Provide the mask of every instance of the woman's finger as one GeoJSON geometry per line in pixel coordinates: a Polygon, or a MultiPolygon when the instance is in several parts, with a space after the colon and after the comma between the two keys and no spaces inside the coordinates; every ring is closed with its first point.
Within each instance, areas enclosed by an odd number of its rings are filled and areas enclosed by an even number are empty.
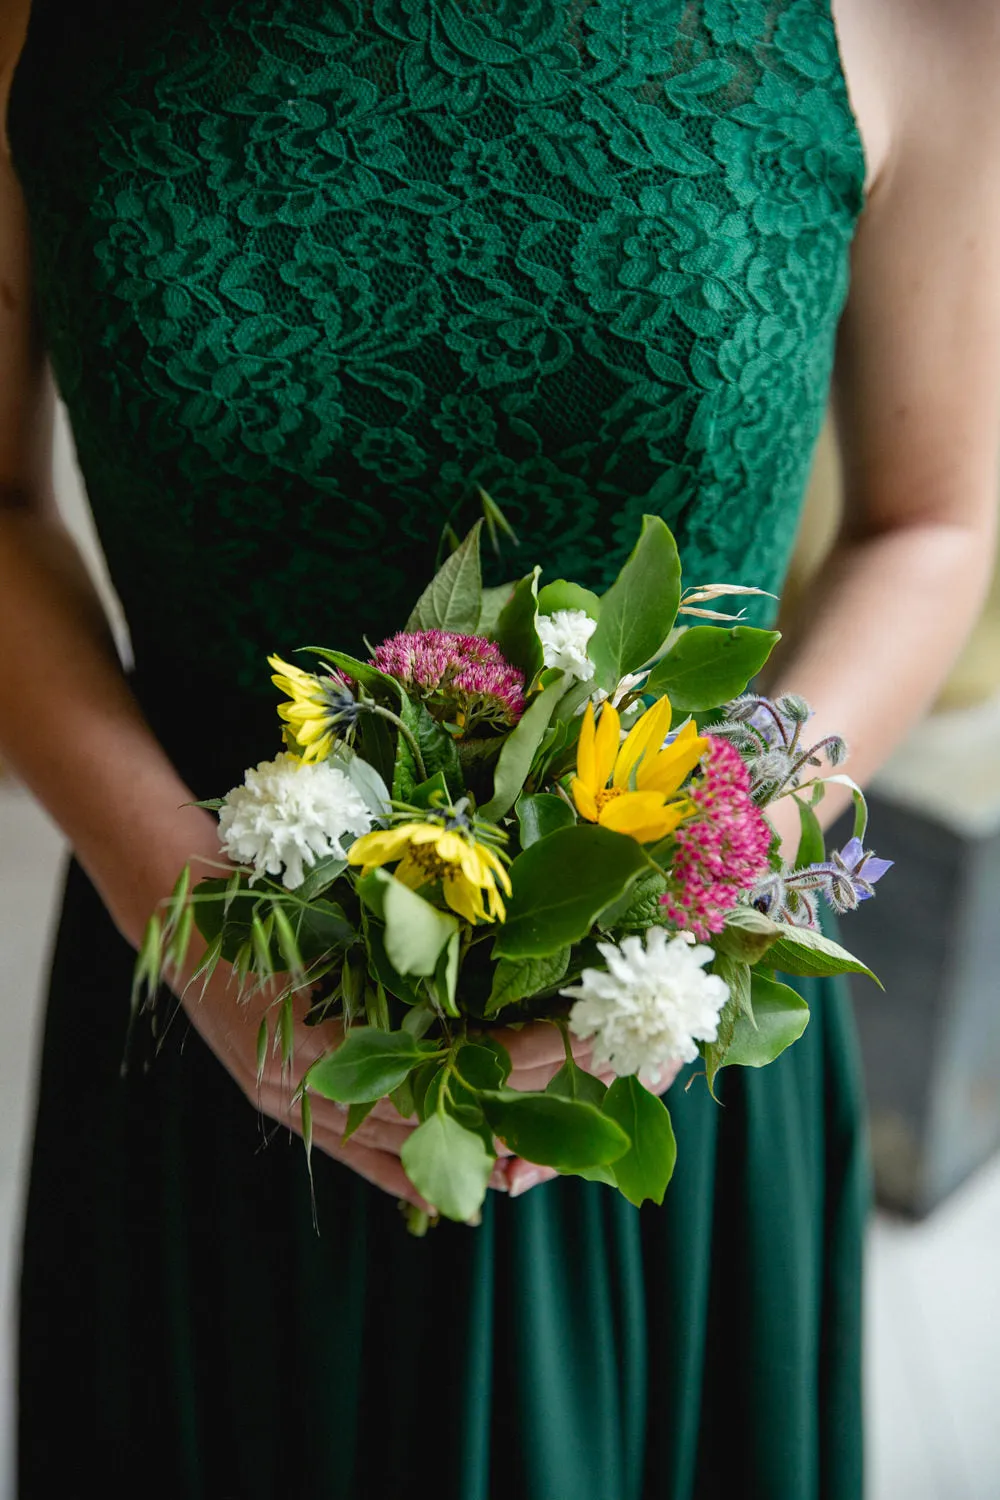
{"type": "Polygon", "coordinates": [[[519,1158],[515,1158],[506,1164],[506,1172],[509,1196],[514,1198],[545,1182],[550,1181],[560,1175],[554,1167],[537,1165],[519,1158]]]}

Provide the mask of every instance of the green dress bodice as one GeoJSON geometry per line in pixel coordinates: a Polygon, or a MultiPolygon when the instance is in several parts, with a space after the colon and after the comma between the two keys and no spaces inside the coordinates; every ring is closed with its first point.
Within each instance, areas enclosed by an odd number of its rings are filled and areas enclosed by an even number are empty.
{"type": "MultiPolygon", "coordinates": [[[[276,746],[277,720],[264,655],[313,643],[357,648],[401,626],[432,565],[442,527],[472,522],[482,485],[514,523],[521,545],[494,563],[493,582],[533,565],[599,587],[615,573],[646,511],[662,513],[680,540],[687,580],[780,589],[827,388],[865,170],[826,0],[36,0],[11,102],[10,135],[30,214],[39,315],[135,654],[134,686],[155,730],[198,796],[218,795],[276,746]]],[[[45,1031],[21,1285],[19,1497],[32,1500],[97,1488],[111,1500],[359,1500],[433,1492],[441,1500],[860,1500],[860,1277],[865,1158],[850,1019],[837,985],[803,980],[813,1015],[804,1037],[768,1070],[724,1069],[716,1104],[691,1068],[670,1089],[679,1162],[663,1208],[637,1211],[601,1185],[560,1178],[514,1201],[491,1193],[479,1229],[445,1224],[420,1242],[406,1236],[391,1198],[315,1150],[316,1235],[302,1150],[279,1133],[264,1150],[258,1116],[209,1050],[176,1025],[149,1072],[120,1073],[134,955],[75,866],[58,933],[45,1031]]]]}
{"type": "Polygon", "coordinates": [[[38,0],[12,103],[11,135],[35,233],[37,290],[46,338],[69,411],[87,487],[138,657],[270,693],[262,657],[312,641],[351,647],[400,626],[449,519],[460,533],[477,515],[480,485],[498,501],[521,538],[520,557],[497,563],[494,581],[531,563],[599,587],[615,575],[646,511],[661,513],[678,534],[689,582],[728,581],[779,591],[826,394],[865,167],[825,0],[152,0],[130,7],[113,0],[38,0]]]}

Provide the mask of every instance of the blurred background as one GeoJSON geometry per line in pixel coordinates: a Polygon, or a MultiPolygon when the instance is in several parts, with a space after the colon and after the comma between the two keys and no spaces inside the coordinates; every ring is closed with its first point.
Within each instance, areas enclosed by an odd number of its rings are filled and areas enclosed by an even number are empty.
{"type": "MultiPolygon", "coordinates": [[[[909,738],[871,788],[870,844],[898,864],[873,901],[851,918],[850,947],[883,977],[885,993],[860,980],[853,991],[869,1096],[878,1203],[868,1240],[867,1317],[868,1500],[997,1500],[1000,1495],[1000,953],[1000,567],[988,605],[932,714],[909,738]]],[[[11,1429],[15,1292],[20,1217],[47,953],[65,855],[62,838],[40,810],[0,767],[0,1232],[0,1500],[14,1500],[11,1429]]],[[[792,617],[811,576],[821,567],[840,511],[835,445],[828,430],[821,439],[784,609],[792,617]]],[[[91,528],[65,423],[60,416],[56,456],[57,489],[63,514],[91,563],[122,645],[126,637],[91,528]]]]}

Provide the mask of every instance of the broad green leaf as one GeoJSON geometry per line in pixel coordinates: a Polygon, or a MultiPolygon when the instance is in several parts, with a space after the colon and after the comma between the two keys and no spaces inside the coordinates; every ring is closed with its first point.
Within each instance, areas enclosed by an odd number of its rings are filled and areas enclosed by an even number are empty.
{"type": "Polygon", "coordinates": [[[492,638],[502,611],[514,591],[516,583],[512,582],[484,589],[482,595],[480,615],[475,633],[492,638]]]}
{"type": "Polygon", "coordinates": [[[392,1091],[390,1097],[397,1112],[404,1120],[408,1120],[414,1115],[415,1109],[414,1097],[409,1074],[408,1077],[392,1091]]]}
{"type": "Polygon", "coordinates": [[[384,939],[386,954],[393,967],[401,974],[433,975],[440,955],[451,937],[458,932],[458,920],[452,914],[441,911],[395,878],[391,877],[384,883],[383,894],[384,939]]]}
{"type": "Polygon", "coordinates": [[[629,1146],[629,1138],[619,1126],[591,1104],[547,1094],[503,1090],[480,1095],[484,1112],[496,1136],[518,1155],[529,1161],[567,1171],[608,1163],[622,1156],[629,1146]]]}
{"type": "Polygon", "coordinates": [[[494,952],[497,957],[544,957],[585,937],[601,912],[619,897],[649,865],[640,845],[634,839],[597,825],[581,824],[558,831],[530,846],[515,859],[510,871],[513,890],[507,909],[507,919],[495,942],[494,952]]]}
{"type": "Polygon", "coordinates": [[[627,1199],[636,1206],[648,1200],[661,1204],[674,1168],[677,1153],[676,1142],[669,1114],[662,1100],[645,1089],[635,1076],[617,1078],[608,1089],[602,1108],[604,1113],[619,1124],[631,1143],[628,1151],[614,1161],[613,1170],[617,1185],[627,1199]]]}
{"type": "Polygon", "coordinates": [[[406,1013],[401,1022],[402,1028],[418,1039],[424,1036],[434,1023],[437,1018],[434,1009],[429,1000],[424,999],[413,1005],[406,1013]]]}
{"type": "Polygon", "coordinates": [[[421,753],[426,778],[422,777],[406,737],[397,732],[393,786],[393,796],[397,801],[411,802],[418,787],[440,770],[453,797],[462,796],[464,785],[457,746],[448,731],[433,719],[424,703],[415,702],[405,695],[398,715],[416,740],[421,753]]]}
{"type": "Polygon", "coordinates": [[[740,1016],[740,1003],[731,993],[719,1015],[717,1033],[714,1041],[700,1044],[699,1049],[706,1063],[706,1076],[709,1090],[714,1099],[714,1084],[717,1073],[724,1062],[729,1048],[732,1042],[740,1016]]]}
{"type": "Polygon", "coordinates": [[[419,1041],[407,1032],[388,1032],[360,1026],[351,1028],[339,1048],[311,1065],[304,1082],[314,1092],[340,1103],[361,1103],[376,1101],[396,1088],[409,1072],[437,1050],[433,1042],[419,1041]]]}
{"type": "MultiPolygon", "coordinates": [[[[418,981],[402,976],[389,959],[385,950],[384,935],[385,928],[370,920],[367,926],[367,942],[371,965],[378,979],[388,992],[408,1005],[417,1008],[421,1002],[421,992],[418,981]]],[[[373,875],[365,878],[371,882],[369,892],[374,900],[374,889],[378,888],[379,911],[385,907],[382,900],[383,886],[373,875]]],[[[409,1012],[402,1023],[409,1030],[413,1028],[408,1024],[410,1017],[409,1012]]]]}
{"type": "Polygon", "coordinates": [[[802,977],[835,975],[849,973],[863,974],[883,988],[876,975],[865,965],[837,943],[813,929],[776,923],[780,933],[767,952],[768,967],[788,974],[802,977]]]}
{"type": "Polygon", "coordinates": [[[460,1014],[456,998],[460,959],[460,939],[457,924],[438,956],[433,975],[427,978],[427,985],[432,992],[440,1010],[452,1018],[458,1018],[460,1014]]]}
{"type": "Polygon", "coordinates": [[[755,1026],[743,1017],[737,1021],[731,1042],[723,1059],[723,1066],[734,1065],[760,1067],[767,1065],[801,1036],[809,1020],[809,1008],[804,999],[789,987],[756,970],[752,972],[751,995],[755,1026]]]}
{"type": "Polygon", "coordinates": [[[801,831],[793,868],[798,869],[811,864],[822,862],[825,858],[825,843],[822,828],[811,806],[801,797],[795,795],[794,799],[799,813],[801,831]]]}
{"type": "Polygon", "coordinates": [[[414,786],[408,799],[415,807],[426,809],[450,800],[450,793],[443,770],[439,769],[424,782],[414,786]]]}
{"type": "Polygon", "coordinates": [[[598,1078],[582,1069],[574,1062],[567,1060],[547,1085],[545,1092],[560,1097],[584,1102],[601,1109],[607,1092],[607,1086],[598,1078]]]}
{"type": "Polygon", "coordinates": [[[559,983],[567,972],[571,951],[568,945],[540,958],[512,959],[501,958],[494,969],[492,989],[483,1014],[489,1016],[506,1006],[531,997],[559,983]]]}
{"type": "Polygon", "coordinates": [[[720,933],[713,935],[712,944],[716,951],[751,964],[758,962],[767,953],[783,929],[769,918],[752,907],[738,906],[728,914],[724,928],[720,933]]]}
{"type": "Polygon", "coordinates": [[[463,1081],[474,1091],[502,1089],[511,1070],[509,1056],[505,1069],[498,1053],[489,1047],[468,1043],[459,1048],[455,1055],[455,1065],[463,1081]]]}
{"type": "Polygon", "coordinates": [[[604,930],[619,929],[626,931],[645,931],[650,927],[661,923],[663,910],[660,897],[669,889],[667,879],[658,871],[651,871],[641,877],[619,900],[601,914],[600,925],[604,930]]]}
{"type": "Polygon", "coordinates": [[[680,563],[675,540],[661,517],[646,515],[637,544],[611,587],[602,598],[598,625],[588,645],[588,654],[595,667],[595,677],[600,686],[611,691],[625,674],[635,671],[656,655],[672,628],[680,600],[680,563]]]}
{"type": "Polygon", "coordinates": [[[348,921],[342,908],[338,903],[316,897],[307,906],[297,909],[291,908],[293,914],[291,919],[299,948],[305,962],[315,962],[334,950],[354,942],[357,936],[356,931],[348,921]]]}
{"type": "Polygon", "coordinates": [[[295,894],[301,900],[308,902],[321,895],[342,875],[347,868],[346,858],[334,855],[322,859],[313,865],[303,882],[297,889],[295,894]]]}
{"type": "Polygon", "coordinates": [[[517,725],[505,739],[498,758],[494,776],[494,790],[492,798],[479,811],[481,817],[496,822],[510,810],[522,789],[537,750],[564,688],[561,676],[533,699],[517,725]]]}
{"type": "Polygon", "coordinates": [[[576,824],[576,816],[573,809],[563,797],[550,793],[522,794],[515,803],[515,811],[519,821],[521,848],[525,849],[558,829],[576,824]]]}
{"type": "Polygon", "coordinates": [[[601,608],[601,600],[595,593],[575,583],[562,579],[558,579],[544,585],[538,592],[538,610],[540,614],[550,615],[558,611],[580,610],[596,621],[600,618],[601,608]]]}
{"type": "Polygon", "coordinates": [[[406,624],[406,631],[438,629],[472,634],[477,630],[481,612],[482,592],[480,558],[480,535],[483,524],[480,520],[472,529],[463,541],[448,558],[419,599],[406,624]]]}
{"type": "Polygon", "coordinates": [[[320,657],[367,688],[379,700],[398,698],[402,691],[395,679],[382,672],[369,662],[363,661],[346,653],[317,646],[303,647],[297,654],[307,653],[320,657]]]}
{"type": "Polygon", "coordinates": [[[718,953],[712,965],[712,971],[726,983],[731,997],[734,1002],[736,1015],[748,1017],[752,1025],[753,1019],[751,992],[752,969],[745,961],[718,953]]]}
{"type": "Polygon", "coordinates": [[[537,605],[537,584],[540,568],[536,567],[533,572],[519,581],[498,619],[494,637],[507,660],[523,673],[526,684],[530,685],[542,666],[543,651],[536,627],[537,605]]]}
{"type": "Polygon", "coordinates": [[[401,1161],[408,1178],[424,1199],[444,1217],[460,1222],[473,1219],[481,1207],[495,1160],[478,1134],[465,1128],[448,1114],[437,1111],[413,1131],[401,1148],[401,1161]]]}
{"type": "Polygon", "coordinates": [[[668,653],[651,672],[646,684],[646,691],[660,696],[666,694],[678,712],[702,711],[717,707],[743,692],[749,682],[763,666],[780,637],[780,633],[738,625],[729,629],[699,625],[684,631],[668,653]]]}
{"type": "Polygon", "coordinates": [[[362,1103],[351,1103],[348,1109],[346,1126],[341,1139],[344,1143],[350,1138],[364,1121],[379,1101],[376,1098],[362,1103]]]}

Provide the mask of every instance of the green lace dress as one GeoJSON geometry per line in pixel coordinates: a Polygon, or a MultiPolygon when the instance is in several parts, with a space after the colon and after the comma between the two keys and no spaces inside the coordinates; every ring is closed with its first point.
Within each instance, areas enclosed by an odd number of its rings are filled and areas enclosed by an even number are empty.
{"type": "MultiPolygon", "coordinates": [[[[599,587],[615,574],[645,511],[660,512],[679,535],[689,580],[780,587],[826,394],[865,169],[825,0],[37,0],[11,103],[10,134],[30,213],[41,321],[135,650],[135,692],[197,796],[219,794],[275,747],[276,717],[263,657],[316,640],[355,649],[399,627],[431,563],[443,523],[469,524],[483,485],[516,525],[524,557],[599,587]]],[[[480,1229],[444,1225],[422,1242],[406,1237],[394,1202],[327,1158],[316,1163],[320,1236],[313,1232],[302,1150],[279,1136],[264,1147],[258,1117],[197,1037],[177,1034],[149,1071],[119,1078],[132,958],[74,866],[54,960],[26,1232],[21,1349],[21,1500],[82,1493],[219,1500],[341,1500],[432,1492],[444,1500],[696,1500],[855,1500],[860,1493],[859,1274],[865,1168],[851,1027],[840,990],[812,984],[813,1020],[803,1040],[765,1074],[724,1074],[723,1108],[682,1077],[671,1092],[680,1163],[663,1209],[636,1212],[602,1186],[561,1180],[513,1201],[492,1194],[480,1229]]]]}

